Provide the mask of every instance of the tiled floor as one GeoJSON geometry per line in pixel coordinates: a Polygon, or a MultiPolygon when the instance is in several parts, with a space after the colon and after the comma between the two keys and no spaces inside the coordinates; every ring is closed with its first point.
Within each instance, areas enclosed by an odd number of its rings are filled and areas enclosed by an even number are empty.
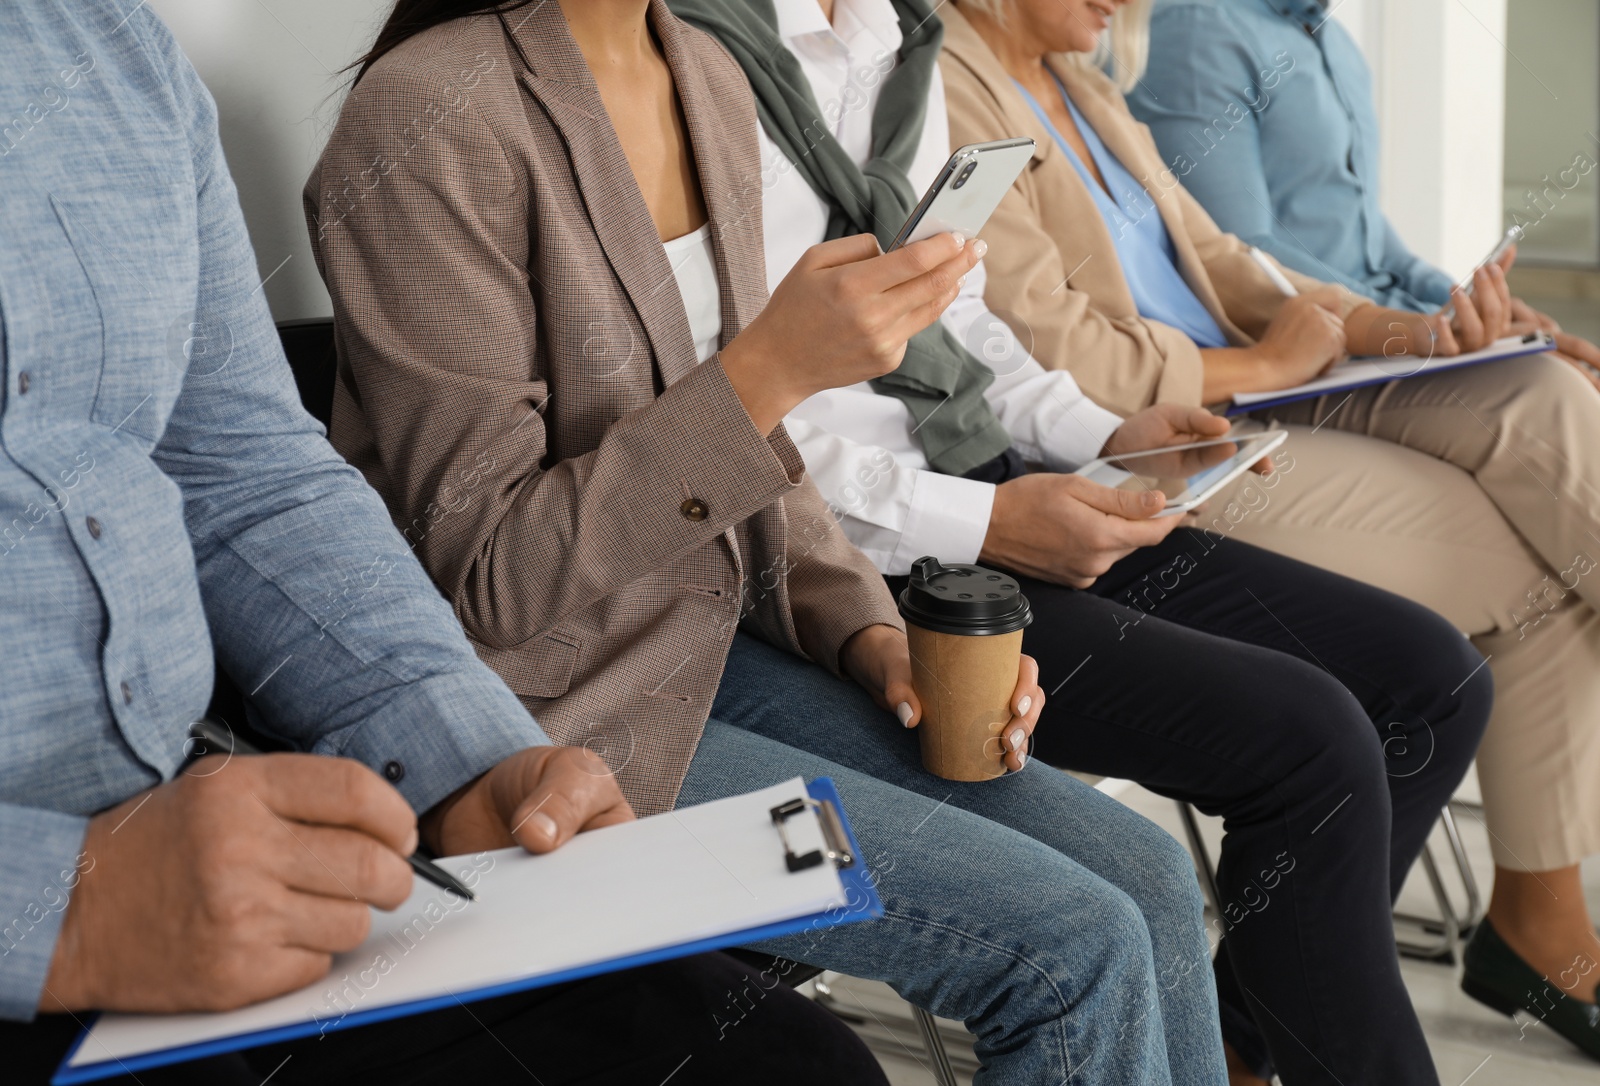
{"type": "MultiPolygon", "coordinates": [[[[1405,960],[1401,967],[1430,1042],[1443,1086],[1527,1086],[1594,1086],[1600,1082],[1600,1064],[1587,1058],[1541,1025],[1520,1019],[1515,1023],[1491,1012],[1460,992],[1452,966],[1405,960]]],[[[836,1005],[862,1022],[859,1029],[872,1045],[894,1086],[929,1086],[935,1081],[903,1005],[887,987],[840,977],[830,985],[836,1005]]],[[[1462,835],[1478,879],[1486,894],[1493,871],[1483,824],[1468,814],[1460,819],[1462,835]]],[[[1119,797],[1181,838],[1181,829],[1173,803],[1130,785],[1119,797]]],[[[1419,870],[1408,884],[1400,902],[1402,911],[1437,914],[1426,882],[1419,870]]],[[[1591,910],[1600,924],[1600,862],[1584,869],[1591,910]]],[[[970,1047],[950,1045],[958,1069],[972,1070],[970,1047]]],[[[1435,851],[1442,861],[1446,855],[1442,837],[1436,833],[1435,851]]],[[[1205,826],[1215,856],[1216,826],[1205,826]]],[[[1447,872],[1446,879],[1453,890],[1458,885],[1447,872]]],[[[963,1086],[970,1083],[969,1073],[960,1075],[963,1086]]]]}

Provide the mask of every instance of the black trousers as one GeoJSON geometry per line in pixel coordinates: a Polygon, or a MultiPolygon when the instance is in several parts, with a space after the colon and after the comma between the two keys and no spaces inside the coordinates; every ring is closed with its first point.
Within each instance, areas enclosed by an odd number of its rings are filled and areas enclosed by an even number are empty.
{"type": "MultiPolygon", "coordinates": [[[[1024,650],[1038,660],[1047,702],[1033,741],[1033,756],[1065,768],[1131,780],[1225,820],[1218,879],[1224,902],[1215,967],[1224,1038],[1263,1073],[1274,1067],[1288,1086],[1415,1086],[1439,1081],[1399,972],[1391,919],[1392,902],[1442,808],[1465,773],[1487,721],[1491,702],[1490,675],[1464,637],[1432,612],[1388,593],[1263,550],[1195,530],[1178,529],[1163,544],[1131,554],[1085,592],[1020,577],[1036,618],[1024,635],[1024,650]]],[[[1195,963],[1156,963],[1166,984],[1195,963]]]]}
{"type": "MultiPolygon", "coordinates": [[[[258,1086],[267,1077],[276,1086],[400,1086],[457,1083],[485,1086],[538,1083],[548,1086],[654,1086],[670,1079],[672,1086],[837,1083],[843,1086],[889,1086],[874,1058],[849,1027],[808,1000],[724,955],[708,954],[663,963],[312,1038],[109,1080],[110,1086],[258,1086]]],[[[32,1024],[0,1023],[0,1081],[21,1086],[46,1083],[78,1030],[68,1016],[43,1016],[32,1024]]]]}

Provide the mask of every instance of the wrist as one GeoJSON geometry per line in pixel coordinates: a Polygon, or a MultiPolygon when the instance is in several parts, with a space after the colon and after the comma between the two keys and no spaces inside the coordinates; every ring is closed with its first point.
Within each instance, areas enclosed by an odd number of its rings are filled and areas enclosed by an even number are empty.
{"type": "Polygon", "coordinates": [[[892,651],[894,643],[905,644],[904,634],[895,627],[880,623],[864,627],[845,641],[840,651],[841,670],[852,677],[858,684],[872,693],[881,693],[883,688],[881,660],[892,651]]]}
{"type": "Polygon", "coordinates": [[[96,864],[92,859],[84,866],[84,858],[101,855],[104,831],[102,816],[90,820],[80,855],[77,882],[71,888],[52,950],[50,962],[40,997],[39,1010],[43,1013],[75,1012],[98,1009],[109,1002],[97,984],[96,970],[105,968],[106,955],[95,953],[93,934],[97,909],[93,884],[96,864]]]}
{"type": "Polygon", "coordinates": [[[62,926],[55,943],[49,968],[40,997],[39,1008],[40,1013],[60,1013],[90,1010],[101,1004],[92,992],[91,979],[86,975],[82,965],[86,958],[81,951],[81,938],[79,925],[75,922],[74,913],[80,911],[76,894],[65,913],[62,926]]]}
{"type": "Polygon", "coordinates": [[[977,561],[985,565],[1007,567],[1011,556],[1007,530],[1008,523],[1006,512],[1009,508],[1010,498],[1004,482],[996,486],[989,522],[977,561]]]}
{"type": "Polygon", "coordinates": [[[721,352],[720,360],[727,379],[752,421],[763,435],[770,434],[789,412],[810,394],[792,388],[782,377],[785,367],[759,343],[751,343],[748,331],[735,339],[721,352]]]}

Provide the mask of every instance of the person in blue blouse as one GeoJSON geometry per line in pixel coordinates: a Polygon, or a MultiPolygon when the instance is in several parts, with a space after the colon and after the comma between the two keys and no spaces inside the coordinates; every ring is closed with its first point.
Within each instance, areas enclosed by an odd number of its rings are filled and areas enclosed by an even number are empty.
{"type": "MultiPolygon", "coordinates": [[[[1126,98],[1133,114],[1148,125],[1164,157],[1220,227],[1271,254],[1283,264],[1320,280],[1337,283],[1393,309],[1432,313],[1449,304],[1468,304],[1452,277],[1412,252],[1379,206],[1379,133],[1370,72],[1355,41],[1322,0],[1155,0],[1151,19],[1148,68],[1126,98]]],[[[1593,380],[1600,379],[1600,349],[1561,330],[1555,321],[1512,296],[1492,268],[1474,288],[1495,295],[1509,308],[1509,332],[1541,327],[1555,335],[1560,354],[1593,380]]],[[[1499,263],[1502,274],[1512,264],[1514,249],[1499,263]]]]}

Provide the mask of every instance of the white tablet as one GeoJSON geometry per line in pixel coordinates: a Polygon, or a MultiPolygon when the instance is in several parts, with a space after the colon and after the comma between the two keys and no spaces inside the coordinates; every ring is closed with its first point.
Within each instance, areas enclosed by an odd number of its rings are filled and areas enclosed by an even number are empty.
{"type": "Polygon", "coordinates": [[[1105,486],[1127,490],[1158,490],[1166,496],[1167,505],[1157,516],[1179,515],[1197,507],[1282,444],[1289,434],[1282,430],[1269,430],[1257,433],[1100,458],[1082,466],[1076,473],[1105,486]]]}

